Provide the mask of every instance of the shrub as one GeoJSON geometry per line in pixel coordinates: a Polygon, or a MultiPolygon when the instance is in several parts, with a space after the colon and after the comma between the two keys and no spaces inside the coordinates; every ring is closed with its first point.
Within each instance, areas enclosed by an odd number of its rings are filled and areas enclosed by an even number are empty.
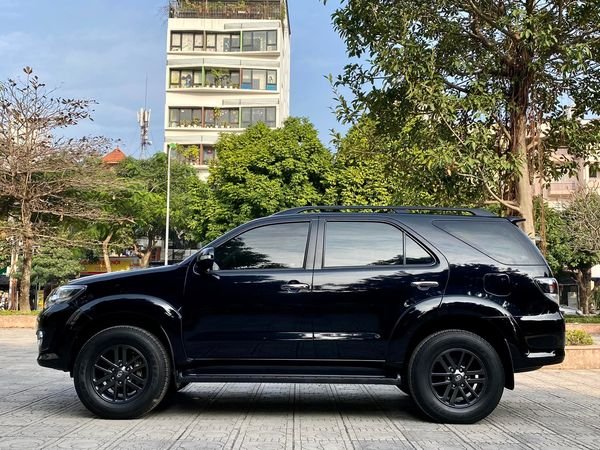
{"type": "Polygon", "coordinates": [[[588,332],[581,330],[566,330],[566,341],[567,345],[593,345],[594,343],[592,336],[588,332]]]}
{"type": "Polygon", "coordinates": [[[600,316],[596,315],[597,316],[566,316],[565,319],[567,323],[600,323],[600,316]]]}

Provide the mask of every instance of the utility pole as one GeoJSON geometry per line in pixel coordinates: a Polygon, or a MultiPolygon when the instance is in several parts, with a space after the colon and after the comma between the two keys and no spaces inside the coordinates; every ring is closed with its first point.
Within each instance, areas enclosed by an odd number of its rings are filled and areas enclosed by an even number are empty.
{"type": "Polygon", "coordinates": [[[168,264],[169,238],[170,216],[170,196],[171,174],[171,151],[175,149],[177,145],[173,143],[169,143],[167,147],[167,187],[166,210],[165,242],[164,248],[165,250],[164,261],[164,265],[167,266],[168,264]]]}

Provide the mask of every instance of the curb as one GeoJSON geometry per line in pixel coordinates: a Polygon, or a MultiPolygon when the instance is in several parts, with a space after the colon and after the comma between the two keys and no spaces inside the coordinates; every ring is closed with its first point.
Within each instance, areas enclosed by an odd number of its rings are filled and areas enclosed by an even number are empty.
{"type": "Polygon", "coordinates": [[[14,315],[10,316],[0,316],[0,328],[36,328],[37,315],[14,315]]]}
{"type": "Polygon", "coordinates": [[[600,335],[600,323],[566,323],[566,330],[580,330],[585,331],[593,335],[600,335]]]}
{"type": "Polygon", "coordinates": [[[600,345],[587,345],[585,346],[566,346],[565,351],[565,359],[561,364],[545,366],[541,369],[570,370],[595,369],[600,369],[600,345]]]}

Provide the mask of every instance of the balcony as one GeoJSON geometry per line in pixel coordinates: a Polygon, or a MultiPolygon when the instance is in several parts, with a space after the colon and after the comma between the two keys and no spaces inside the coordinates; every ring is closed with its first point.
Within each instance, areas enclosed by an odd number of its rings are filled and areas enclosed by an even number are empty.
{"type": "Polygon", "coordinates": [[[169,18],[202,18],[225,19],[248,19],[271,20],[283,20],[285,17],[286,5],[284,0],[259,0],[233,1],[221,1],[217,2],[205,0],[171,0],[169,10],[169,18]]]}

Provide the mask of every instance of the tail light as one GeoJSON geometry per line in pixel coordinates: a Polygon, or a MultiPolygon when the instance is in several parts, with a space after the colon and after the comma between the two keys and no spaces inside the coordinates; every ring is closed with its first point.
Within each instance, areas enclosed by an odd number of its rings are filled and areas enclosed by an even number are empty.
{"type": "Polygon", "coordinates": [[[539,277],[534,279],[537,285],[547,298],[552,300],[557,303],[559,303],[559,289],[557,280],[555,278],[547,277],[539,277]]]}

